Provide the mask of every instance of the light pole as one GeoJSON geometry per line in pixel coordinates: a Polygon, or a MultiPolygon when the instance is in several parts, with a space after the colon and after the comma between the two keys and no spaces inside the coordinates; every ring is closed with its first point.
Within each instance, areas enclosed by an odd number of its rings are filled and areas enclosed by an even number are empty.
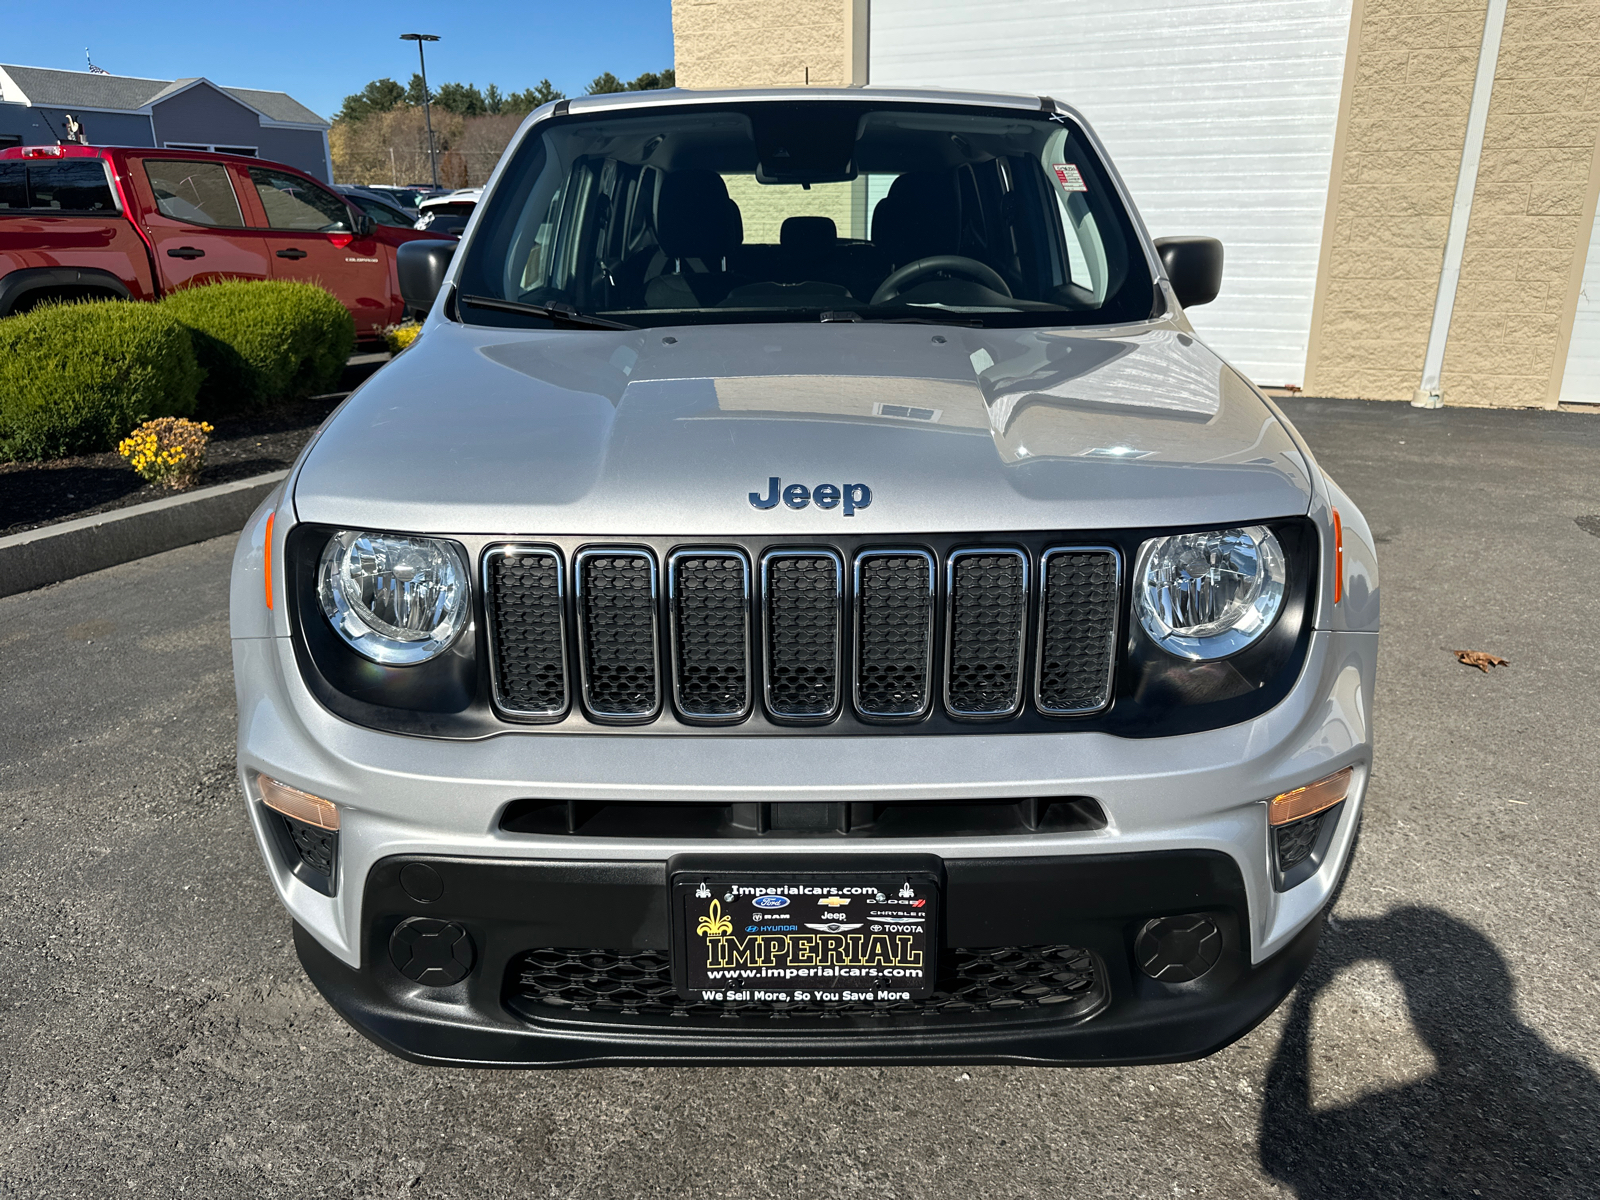
{"type": "Polygon", "coordinates": [[[400,34],[401,40],[409,40],[417,43],[419,52],[419,62],[423,91],[423,98],[432,183],[435,188],[439,188],[439,181],[433,132],[431,126],[431,115],[430,98],[426,80],[423,42],[438,42],[439,36],[416,33],[400,34]]]}

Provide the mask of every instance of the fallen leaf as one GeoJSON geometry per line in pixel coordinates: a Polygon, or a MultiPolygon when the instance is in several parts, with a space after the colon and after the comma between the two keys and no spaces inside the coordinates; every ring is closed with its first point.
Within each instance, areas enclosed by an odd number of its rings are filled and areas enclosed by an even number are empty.
{"type": "Polygon", "coordinates": [[[1483,673],[1488,673],[1491,666],[1495,667],[1509,665],[1509,661],[1484,651],[1470,650],[1453,650],[1455,655],[1460,663],[1479,668],[1483,673]]]}

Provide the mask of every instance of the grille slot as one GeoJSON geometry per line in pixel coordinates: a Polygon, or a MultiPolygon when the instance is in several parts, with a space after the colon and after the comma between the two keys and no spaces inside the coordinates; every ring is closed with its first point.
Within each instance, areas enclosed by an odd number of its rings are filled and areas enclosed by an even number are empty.
{"type": "Polygon", "coordinates": [[[764,624],[766,632],[765,697],[768,711],[776,718],[791,720],[827,720],[836,714],[840,706],[840,619],[843,573],[842,558],[830,551],[772,551],[762,559],[764,624]]]}
{"type": "Polygon", "coordinates": [[[669,591],[672,610],[675,702],[685,717],[709,720],[741,720],[750,707],[749,647],[749,569],[743,556],[735,552],[710,551],[677,553],[669,560],[669,591]]]}
{"type": "Polygon", "coordinates": [[[861,715],[883,719],[915,720],[927,713],[930,701],[934,566],[931,554],[917,550],[866,551],[856,557],[855,580],[856,649],[855,680],[855,706],[861,715]]]}
{"type": "Polygon", "coordinates": [[[669,1024],[682,1027],[698,1017],[713,1017],[721,1027],[729,1018],[767,1022],[809,1018],[830,1021],[855,1016],[916,1022],[1023,1017],[1065,1019],[1086,1016],[1099,1007],[1106,989],[1095,957],[1084,949],[1062,945],[943,950],[936,990],[924,1000],[877,1003],[850,1001],[686,1001],[674,991],[668,952],[544,948],[530,950],[512,959],[508,969],[507,1006],[523,1017],[603,1020],[629,1017],[639,1024],[669,1024]]]}
{"type": "Polygon", "coordinates": [[[491,670],[495,701],[501,711],[518,716],[558,719],[567,711],[569,701],[566,668],[562,565],[559,553],[541,547],[495,547],[485,555],[484,572],[491,643],[491,670]]]}
{"type": "Polygon", "coordinates": [[[581,552],[577,557],[577,601],[584,704],[591,714],[602,719],[649,720],[659,713],[661,694],[658,666],[657,597],[655,561],[647,551],[596,549],[581,552]]]}
{"type": "Polygon", "coordinates": [[[1027,557],[1019,550],[968,550],[951,553],[948,562],[947,670],[945,697],[946,708],[954,717],[995,718],[1013,715],[1021,706],[1027,611],[1027,557]]]}
{"type": "Polygon", "coordinates": [[[1041,572],[1041,624],[1035,686],[1036,707],[1053,716],[1094,712],[1110,704],[1119,600],[1120,555],[1111,548],[1057,548],[1045,552],[1041,572]]]}

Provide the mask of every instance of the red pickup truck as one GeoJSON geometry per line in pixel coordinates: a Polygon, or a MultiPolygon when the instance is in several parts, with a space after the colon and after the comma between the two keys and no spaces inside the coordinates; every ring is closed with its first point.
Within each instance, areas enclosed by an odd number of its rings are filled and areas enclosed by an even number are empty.
{"type": "Polygon", "coordinates": [[[148,300],[187,286],[223,279],[291,279],[318,283],[342,300],[354,316],[358,337],[367,338],[405,316],[394,252],[402,242],[442,235],[381,225],[325,186],[293,167],[243,156],[162,149],[66,145],[0,149],[0,318],[48,299],[99,297],[148,300]]]}

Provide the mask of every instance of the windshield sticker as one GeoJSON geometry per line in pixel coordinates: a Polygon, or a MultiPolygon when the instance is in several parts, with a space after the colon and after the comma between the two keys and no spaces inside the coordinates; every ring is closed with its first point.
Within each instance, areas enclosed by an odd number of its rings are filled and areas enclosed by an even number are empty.
{"type": "Polygon", "coordinates": [[[1052,169],[1060,185],[1064,190],[1076,192],[1086,192],[1088,189],[1076,165],[1068,163],[1053,164],[1052,169]]]}

